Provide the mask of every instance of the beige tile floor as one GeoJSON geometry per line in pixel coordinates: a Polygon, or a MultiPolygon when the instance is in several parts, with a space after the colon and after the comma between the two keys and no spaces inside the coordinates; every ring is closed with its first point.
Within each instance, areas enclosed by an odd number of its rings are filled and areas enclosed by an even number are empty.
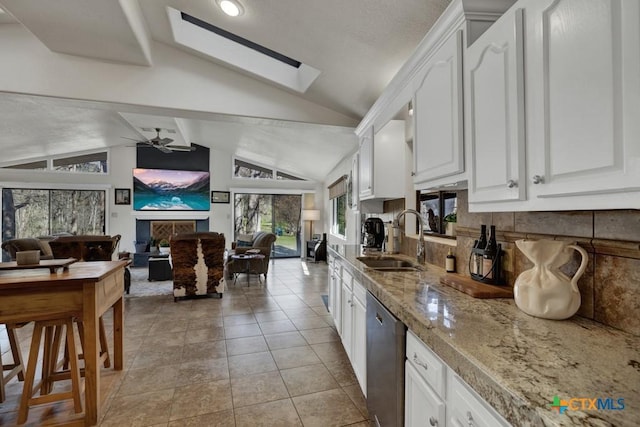
{"type": "MultiPolygon", "coordinates": [[[[173,301],[170,282],[147,282],[145,269],[133,269],[134,282],[125,303],[125,371],[106,370],[102,372],[103,408],[101,426],[279,426],[368,426],[365,400],[320,295],[327,294],[327,266],[323,263],[305,263],[297,259],[275,260],[270,267],[268,278],[259,283],[254,275],[248,288],[245,276],[240,277],[235,285],[231,280],[222,299],[213,298],[173,301]]],[[[71,405],[58,403],[31,409],[28,425],[48,425],[72,415],[71,405]]],[[[13,425],[22,385],[14,379],[7,386],[8,400],[0,405],[0,425],[13,425]]],[[[28,326],[18,332],[26,355],[31,332],[28,326]]],[[[6,333],[0,329],[0,345],[4,353],[7,349],[6,333]]],[[[112,325],[106,317],[107,329],[112,325]]]]}

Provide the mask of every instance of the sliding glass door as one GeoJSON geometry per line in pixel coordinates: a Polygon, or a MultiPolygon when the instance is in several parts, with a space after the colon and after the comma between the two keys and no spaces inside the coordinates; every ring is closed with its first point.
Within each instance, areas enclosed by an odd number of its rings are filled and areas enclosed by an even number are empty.
{"type": "Polygon", "coordinates": [[[293,257],[299,257],[301,253],[300,233],[301,195],[264,194],[246,193],[236,193],[234,199],[234,241],[239,234],[249,234],[259,231],[272,232],[277,236],[272,257],[278,258],[293,257]]]}

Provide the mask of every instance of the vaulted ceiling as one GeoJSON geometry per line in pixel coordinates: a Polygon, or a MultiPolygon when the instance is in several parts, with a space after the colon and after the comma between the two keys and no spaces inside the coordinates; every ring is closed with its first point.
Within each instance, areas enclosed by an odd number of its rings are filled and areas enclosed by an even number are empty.
{"type": "Polygon", "coordinates": [[[128,144],[130,140],[155,137],[141,128],[175,129],[177,144],[193,142],[229,152],[257,162],[321,180],[339,160],[358,146],[352,131],[446,6],[450,0],[323,0],[241,0],[245,14],[233,19],[223,14],[214,0],[0,0],[0,50],[0,147],[3,164],[51,155],[128,144]],[[301,68],[290,70],[280,64],[273,67],[252,58],[257,54],[232,46],[201,29],[171,23],[171,11],[176,17],[182,12],[304,64],[301,68]],[[273,76],[282,70],[294,81],[308,78],[300,70],[319,73],[306,90],[274,81],[273,76]]]}

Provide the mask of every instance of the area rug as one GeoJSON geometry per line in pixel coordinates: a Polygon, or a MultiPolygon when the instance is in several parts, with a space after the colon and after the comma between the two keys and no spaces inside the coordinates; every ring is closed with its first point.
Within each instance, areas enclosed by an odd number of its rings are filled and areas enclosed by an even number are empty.
{"type": "Polygon", "coordinates": [[[167,281],[148,281],[148,269],[145,267],[139,267],[137,268],[130,268],[131,274],[131,285],[129,297],[133,297],[157,295],[173,295],[173,283],[171,280],[167,281]]]}
{"type": "Polygon", "coordinates": [[[328,304],[328,295],[321,295],[321,297],[325,306],[327,310],[328,311],[329,311],[328,304]]]}

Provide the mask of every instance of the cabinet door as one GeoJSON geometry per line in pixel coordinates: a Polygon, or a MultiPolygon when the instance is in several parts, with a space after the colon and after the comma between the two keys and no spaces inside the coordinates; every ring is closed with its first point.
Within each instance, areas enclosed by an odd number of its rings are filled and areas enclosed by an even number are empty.
{"type": "Polygon", "coordinates": [[[459,173],[464,171],[464,159],[462,119],[462,31],[458,30],[450,36],[429,60],[421,72],[424,76],[420,81],[415,94],[414,109],[415,130],[414,135],[414,182],[418,183],[459,173]]]}
{"type": "Polygon", "coordinates": [[[448,378],[447,405],[447,425],[456,426],[490,427],[509,426],[508,422],[503,418],[481,398],[474,392],[455,374],[451,374],[448,378]]]}
{"type": "MultiPolygon", "coordinates": [[[[640,144],[638,144],[640,108],[640,89],[639,44],[640,14],[637,0],[528,0],[524,3],[525,11],[526,44],[527,144],[531,157],[531,167],[528,174],[531,185],[531,198],[563,203],[567,196],[608,194],[614,191],[640,191],[640,144]]],[[[592,208],[600,208],[595,198],[592,208]]]]}
{"type": "Polygon", "coordinates": [[[330,301],[331,313],[338,334],[342,334],[342,295],[340,275],[340,264],[336,261],[336,265],[331,276],[331,293],[333,297],[330,301]]]}
{"type": "Polygon", "coordinates": [[[405,426],[410,427],[439,426],[444,427],[446,422],[445,413],[445,404],[428,385],[416,370],[411,363],[407,361],[405,367],[405,426]]]}
{"type": "Polygon", "coordinates": [[[359,153],[359,163],[358,167],[359,172],[358,177],[360,198],[363,199],[373,195],[373,176],[374,172],[373,163],[373,126],[361,137],[359,153]]]}
{"type": "Polygon", "coordinates": [[[467,141],[469,152],[469,203],[514,200],[524,200],[526,195],[524,97],[524,90],[522,24],[522,9],[516,9],[507,12],[467,49],[465,59],[465,75],[467,86],[466,98],[467,114],[465,119],[467,128],[467,141]]]}
{"type": "Polygon", "coordinates": [[[342,328],[341,335],[343,346],[350,360],[352,360],[352,351],[353,317],[353,311],[352,290],[348,287],[346,283],[343,283],[341,288],[342,296],[342,308],[341,312],[342,328]]]}
{"type": "MultiPolygon", "coordinates": [[[[353,323],[352,364],[357,378],[365,398],[367,394],[366,378],[367,376],[366,367],[366,300],[362,301],[356,297],[353,300],[353,323]]],[[[354,283],[354,293],[356,287],[361,285],[354,283]]]]}
{"type": "Polygon", "coordinates": [[[352,158],[351,179],[351,188],[350,190],[351,202],[349,207],[354,210],[358,210],[359,194],[359,162],[358,160],[359,156],[357,152],[352,158]]]}

